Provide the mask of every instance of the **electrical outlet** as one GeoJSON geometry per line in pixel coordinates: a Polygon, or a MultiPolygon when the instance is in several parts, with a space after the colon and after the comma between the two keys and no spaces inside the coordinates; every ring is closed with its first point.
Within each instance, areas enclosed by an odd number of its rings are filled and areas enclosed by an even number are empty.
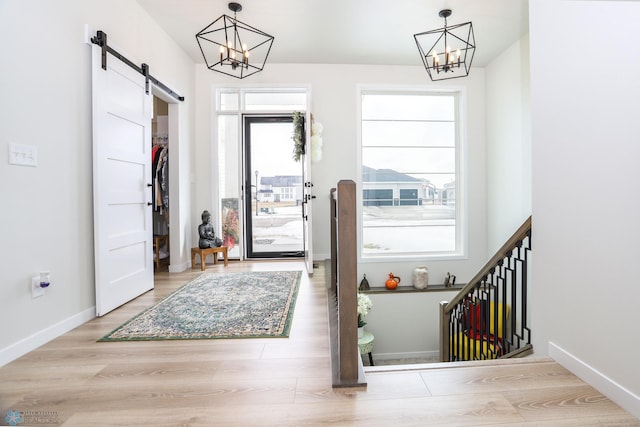
{"type": "Polygon", "coordinates": [[[44,287],[43,289],[40,285],[40,276],[33,276],[31,280],[31,286],[32,298],[37,298],[43,296],[45,292],[44,291],[44,287]]]}

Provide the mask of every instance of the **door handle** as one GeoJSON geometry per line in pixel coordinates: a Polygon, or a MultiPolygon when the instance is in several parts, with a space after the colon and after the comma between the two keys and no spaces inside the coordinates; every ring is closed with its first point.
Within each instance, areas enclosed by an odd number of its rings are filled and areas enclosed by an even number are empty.
{"type": "Polygon", "coordinates": [[[147,206],[152,206],[152,203],[151,202],[147,202],[147,206]]]}

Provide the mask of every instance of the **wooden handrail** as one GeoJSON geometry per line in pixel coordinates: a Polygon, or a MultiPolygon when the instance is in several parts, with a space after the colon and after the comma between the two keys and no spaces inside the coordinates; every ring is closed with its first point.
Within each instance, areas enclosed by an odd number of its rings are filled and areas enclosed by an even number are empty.
{"type": "Polygon", "coordinates": [[[532,226],[532,218],[530,215],[512,236],[496,253],[484,266],[467,284],[444,308],[445,313],[451,312],[455,306],[459,304],[465,297],[468,293],[474,289],[478,283],[494,269],[498,263],[511,253],[511,251],[530,233],[532,226]]]}
{"type": "Polygon", "coordinates": [[[332,352],[332,367],[333,387],[345,387],[366,386],[363,368],[358,346],[357,331],[357,263],[356,186],[355,182],[350,180],[342,180],[338,182],[337,189],[331,189],[331,280],[329,292],[330,336],[332,352]]]}

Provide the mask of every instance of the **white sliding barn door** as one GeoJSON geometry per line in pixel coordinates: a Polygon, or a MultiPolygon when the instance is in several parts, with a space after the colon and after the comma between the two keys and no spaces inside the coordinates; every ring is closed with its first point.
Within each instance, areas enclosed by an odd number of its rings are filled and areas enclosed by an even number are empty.
{"type": "Polygon", "coordinates": [[[101,69],[101,49],[93,44],[92,52],[93,138],[93,182],[96,310],[97,316],[101,316],[153,288],[152,220],[151,195],[151,126],[152,108],[151,97],[145,93],[145,80],[143,76],[113,56],[107,55],[107,70],[101,69]]]}

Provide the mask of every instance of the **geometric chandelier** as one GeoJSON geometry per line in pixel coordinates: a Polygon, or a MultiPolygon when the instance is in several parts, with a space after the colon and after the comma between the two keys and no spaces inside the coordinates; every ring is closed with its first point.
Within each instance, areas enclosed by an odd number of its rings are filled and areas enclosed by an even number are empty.
{"type": "Polygon", "coordinates": [[[471,21],[447,27],[447,18],[453,13],[449,8],[439,11],[439,16],[444,18],[444,28],[419,33],[414,36],[423,63],[432,81],[442,80],[468,76],[475,51],[475,39],[471,21]]]}
{"type": "Polygon", "coordinates": [[[274,39],[274,37],[236,19],[236,13],[242,10],[242,6],[238,3],[233,2],[228,4],[229,9],[234,12],[233,18],[224,14],[195,35],[207,67],[211,70],[242,79],[263,70],[274,39]]]}

